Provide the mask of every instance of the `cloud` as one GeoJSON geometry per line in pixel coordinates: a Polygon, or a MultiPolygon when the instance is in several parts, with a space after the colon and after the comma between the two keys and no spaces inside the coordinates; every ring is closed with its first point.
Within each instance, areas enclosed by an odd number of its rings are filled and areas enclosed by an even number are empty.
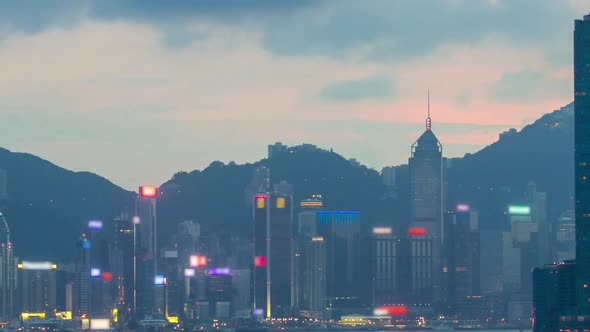
{"type": "Polygon", "coordinates": [[[417,56],[424,56],[444,45],[471,45],[489,37],[493,37],[513,43],[517,47],[541,47],[547,56],[561,59],[569,54],[560,51],[570,43],[573,19],[580,15],[571,4],[549,0],[536,1],[510,0],[489,2],[464,0],[446,1],[398,1],[378,0],[363,2],[342,0],[335,2],[327,2],[312,9],[302,10],[286,18],[275,20],[265,35],[264,46],[273,53],[289,56],[316,54],[324,54],[339,58],[346,56],[360,59],[377,61],[404,60],[417,56]]]}
{"type": "Polygon", "coordinates": [[[556,97],[567,97],[572,95],[573,87],[573,83],[569,77],[556,77],[546,72],[527,69],[522,71],[505,73],[497,82],[493,90],[493,94],[498,100],[507,101],[526,101],[534,99],[548,99],[556,97]]]}
{"type": "Polygon", "coordinates": [[[320,92],[320,97],[326,100],[337,101],[351,101],[367,99],[392,99],[395,95],[395,83],[393,79],[389,77],[381,75],[373,75],[375,76],[366,77],[354,80],[332,83],[322,88],[320,92]]]}

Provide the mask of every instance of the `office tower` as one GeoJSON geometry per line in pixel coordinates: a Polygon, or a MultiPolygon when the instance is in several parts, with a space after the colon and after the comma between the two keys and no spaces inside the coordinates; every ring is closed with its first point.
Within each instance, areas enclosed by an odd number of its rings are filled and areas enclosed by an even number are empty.
{"type": "Polygon", "coordinates": [[[457,314],[457,304],[464,298],[474,295],[479,295],[480,290],[479,283],[479,233],[474,228],[477,224],[471,222],[471,212],[469,206],[465,204],[458,204],[454,211],[450,211],[446,212],[443,219],[443,224],[444,236],[442,261],[443,261],[443,279],[444,298],[449,315],[453,315],[457,314]]]}
{"type": "Polygon", "coordinates": [[[5,321],[15,317],[14,307],[16,284],[16,272],[17,258],[14,257],[13,252],[13,247],[10,238],[10,229],[2,213],[0,211],[0,293],[0,318],[5,321]]]}
{"type": "Polygon", "coordinates": [[[323,238],[326,243],[327,285],[328,303],[330,307],[343,307],[360,306],[363,296],[367,295],[367,283],[361,281],[361,257],[360,234],[360,212],[356,211],[318,211],[316,216],[317,220],[317,235],[323,238]]]}
{"type": "Polygon", "coordinates": [[[409,159],[411,227],[424,228],[432,239],[432,269],[433,275],[429,279],[432,284],[429,288],[433,290],[432,296],[434,301],[439,300],[441,262],[440,261],[442,222],[442,209],[443,205],[442,188],[443,176],[442,171],[443,167],[442,146],[431,129],[430,102],[428,102],[428,116],[426,122],[426,130],[411,147],[411,158],[409,159]]]}
{"type": "MultiPolygon", "coordinates": [[[[291,304],[291,252],[292,206],[292,196],[279,192],[257,194],[254,197],[253,210],[254,234],[254,307],[264,310],[266,317],[278,317],[288,315],[291,304]]],[[[283,184],[283,188],[288,187],[283,184]]]]}
{"type": "Polygon", "coordinates": [[[555,239],[556,240],[555,247],[556,245],[555,261],[560,262],[566,260],[571,260],[575,258],[575,214],[573,210],[568,210],[562,213],[561,213],[557,221],[555,239]]]}
{"type": "Polygon", "coordinates": [[[576,292],[578,305],[590,306],[590,137],[587,133],[590,133],[590,15],[585,15],[583,19],[575,21],[574,40],[574,106],[575,112],[574,116],[575,128],[575,197],[576,229],[576,292]]]}
{"type": "Polygon", "coordinates": [[[372,233],[373,237],[371,242],[372,276],[372,287],[371,291],[372,295],[372,307],[402,303],[405,301],[405,290],[408,285],[404,285],[402,280],[403,276],[402,270],[408,268],[408,266],[401,256],[402,246],[402,239],[394,235],[391,227],[374,227],[372,233]]]}
{"type": "Polygon", "coordinates": [[[113,303],[113,293],[114,293],[112,272],[110,262],[110,249],[109,244],[103,231],[103,222],[100,220],[90,220],[88,223],[88,229],[86,233],[87,239],[90,243],[90,295],[91,300],[90,309],[90,315],[93,317],[105,317],[110,315],[113,303]]]}
{"type": "Polygon", "coordinates": [[[537,191],[536,183],[530,181],[527,186],[527,199],[531,209],[531,215],[533,222],[537,224],[537,232],[535,240],[535,267],[541,267],[545,264],[552,261],[552,256],[550,252],[550,244],[551,240],[550,235],[551,227],[548,216],[547,207],[547,193],[537,191]]]}
{"type": "Polygon", "coordinates": [[[306,247],[304,251],[305,256],[304,261],[304,268],[305,272],[303,276],[303,307],[307,312],[309,317],[322,318],[323,313],[326,309],[327,302],[326,291],[326,274],[327,270],[326,257],[326,241],[321,237],[313,237],[307,241],[306,247]]]}
{"type": "Polygon", "coordinates": [[[559,331],[559,315],[575,307],[576,302],[575,281],[575,265],[573,261],[564,261],[563,263],[555,264],[548,264],[541,268],[535,268],[533,272],[533,287],[534,291],[533,302],[533,332],[559,331]]]}
{"type": "MultiPolygon", "coordinates": [[[[90,279],[92,271],[91,270],[91,253],[90,251],[92,244],[87,237],[87,233],[83,233],[76,244],[76,254],[73,279],[73,316],[78,317],[91,314],[91,292],[90,279]]],[[[95,271],[96,274],[99,274],[95,271]]]]}
{"type": "Polygon", "coordinates": [[[178,317],[182,310],[183,299],[182,292],[182,286],[179,259],[179,254],[178,250],[172,249],[163,249],[162,265],[161,269],[166,277],[165,296],[163,306],[163,312],[166,317],[172,316],[173,317],[178,317]]]}
{"type": "Polygon", "coordinates": [[[136,286],[135,284],[136,311],[137,315],[142,316],[151,314],[155,310],[154,303],[155,290],[154,279],[157,270],[156,266],[157,244],[157,211],[156,206],[158,194],[158,188],[150,185],[139,186],[139,194],[136,200],[136,209],[135,214],[137,218],[136,233],[136,248],[135,252],[136,268],[136,286]]]}
{"type": "Polygon", "coordinates": [[[504,256],[508,263],[504,264],[518,264],[518,266],[506,266],[504,270],[505,275],[505,285],[510,281],[513,287],[505,288],[505,290],[521,292],[530,295],[532,291],[530,280],[530,273],[536,265],[537,259],[538,237],[539,225],[532,218],[532,210],[530,206],[522,205],[514,205],[508,207],[508,214],[511,227],[510,232],[505,232],[504,237],[504,247],[506,251],[504,256]],[[513,280],[506,277],[508,274],[515,277],[518,275],[519,280],[513,280]],[[510,249],[510,242],[509,237],[511,237],[512,247],[510,249]],[[520,257],[513,257],[516,255],[520,257]]]}
{"type": "Polygon", "coordinates": [[[126,312],[130,309],[133,309],[134,293],[134,226],[128,214],[124,213],[114,219],[115,227],[115,233],[112,251],[112,260],[113,280],[116,286],[116,298],[115,302],[119,305],[119,309],[121,313],[126,312]]]}
{"type": "Polygon", "coordinates": [[[210,312],[214,317],[221,318],[228,318],[223,316],[229,316],[229,310],[221,310],[225,307],[229,307],[233,294],[232,279],[231,270],[228,268],[209,268],[207,276],[207,301],[211,304],[210,312]],[[226,305],[221,305],[222,302],[226,305]]]}
{"type": "Polygon", "coordinates": [[[41,262],[33,261],[23,261],[17,265],[18,269],[17,282],[19,286],[19,294],[18,298],[20,302],[20,312],[48,312],[59,309],[57,306],[57,281],[56,276],[57,264],[45,261],[41,262]]]}
{"type": "Polygon", "coordinates": [[[307,290],[305,281],[307,272],[306,265],[306,259],[307,255],[306,251],[312,238],[317,236],[317,227],[316,214],[323,206],[321,195],[316,194],[300,202],[299,207],[299,211],[297,215],[297,222],[293,228],[295,241],[294,245],[293,260],[293,279],[291,301],[292,299],[292,307],[301,310],[308,310],[309,304],[307,290]]]}

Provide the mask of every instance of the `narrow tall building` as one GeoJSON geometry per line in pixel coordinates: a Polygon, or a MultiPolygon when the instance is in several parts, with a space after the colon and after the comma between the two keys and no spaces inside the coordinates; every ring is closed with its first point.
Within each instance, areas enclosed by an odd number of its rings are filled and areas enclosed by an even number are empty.
{"type": "Polygon", "coordinates": [[[135,304],[136,314],[141,317],[145,315],[151,315],[154,311],[155,291],[154,280],[157,269],[156,265],[157,249],[157,206],[158,188],[151,185],[139,186],[139,194],[136,200],[136,215],[137,219],[136,232],[136,242],[135,259],[136,269],[135,273],[136,277],[135,284],[135,304]]]}
{"type": "Polygon", "coordinates": [[[13,249],[10,237],[10,229],[2,213],[0,211],[0,318],[5,321],[14,317],[15,313],[13,309],[14,307],[16,284],[16,268],[17,260],[13,255],[13,249]]]}
{"type": "Polygon", "coordinates": [[[326,246],[326,263],[327,267],[326,276],[328,307],[359,307],[368,294],[368,284],[362,280],[361,255],[360,224],[360,211],[317,211],[317,235],[323,238],[326,246]]]}
{"type": "Polygon", "coordinates": [[[432,301],[440,300],[441,272],[441,264],[440,257],[441,249],[443,197],[442,195],[443,169],[442,146],[432,131],[432,125],[429,109],[426,124],[426,130],[411,147],[411,158],[409,159],[411,227],[425,228],[428,235],[432,240],[432,275],[430,288],[433,290],[432,301]]]}
{"type": "Polygon", "coordinates": [[[254,195],[253,200],[254,248],[254,308],[263,310],[266,317],[290,316],[291,298],[291,263],[291,245],[292,239],[291,235],[292,223],[292,196],[279,191],[271,193],[262,193],[254,195]]]}
{"type": "Polygon", "coordinates": [[[576,224],[576,291],[578,305],[590,306],[590,15],[585,15],[583,19],[575,21],[574,40],[574,95],[575,147],[575,202],[576,224]]]}

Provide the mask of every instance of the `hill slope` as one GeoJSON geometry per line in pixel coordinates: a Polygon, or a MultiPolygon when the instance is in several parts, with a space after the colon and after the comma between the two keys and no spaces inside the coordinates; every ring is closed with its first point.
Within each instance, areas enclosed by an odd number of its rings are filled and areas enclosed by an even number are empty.
{"type": "Polygon", "coordinates": [[[68,260],[73,258],[74,242],[89,219],[103,219],[107,228],[112,226],[111,220],[130,204],[133,194],[92,173],[69,171],[40,158],[26,153],[16,153],[0,148],[0,168],[8,172],[7,177],[8,199],[5,210],[5,215],[11,229],[13,243],[18,256],[27,259],[41,259],[68,260]]]}

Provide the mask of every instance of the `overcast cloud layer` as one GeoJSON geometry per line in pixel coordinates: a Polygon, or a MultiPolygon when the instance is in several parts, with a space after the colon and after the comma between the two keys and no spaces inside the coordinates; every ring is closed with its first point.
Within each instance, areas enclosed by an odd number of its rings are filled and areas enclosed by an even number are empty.
{"type": "Polygon", "coordinates": [[[590,10],[590,3],[585,1],[519,0],[345,1],[277,1],[271,0],[143,1],[137,0],[37,1],[0,1],[0,103],[2,147],[37,154],[66,168],[96,172],[131,190],[143,183],[162,183],[178,170],[204,169],[212,160],[246,162],[265,157],[266,145],[278,140],[291,145],[307,142],[337,151],[375,168],[407,162],[409,147],[424,128],[427,89],[431,88],[434,129],[449,156],[461,156],[493,142],[501,130],[521,126],[572,101],[572,23],[590,10]]]}

